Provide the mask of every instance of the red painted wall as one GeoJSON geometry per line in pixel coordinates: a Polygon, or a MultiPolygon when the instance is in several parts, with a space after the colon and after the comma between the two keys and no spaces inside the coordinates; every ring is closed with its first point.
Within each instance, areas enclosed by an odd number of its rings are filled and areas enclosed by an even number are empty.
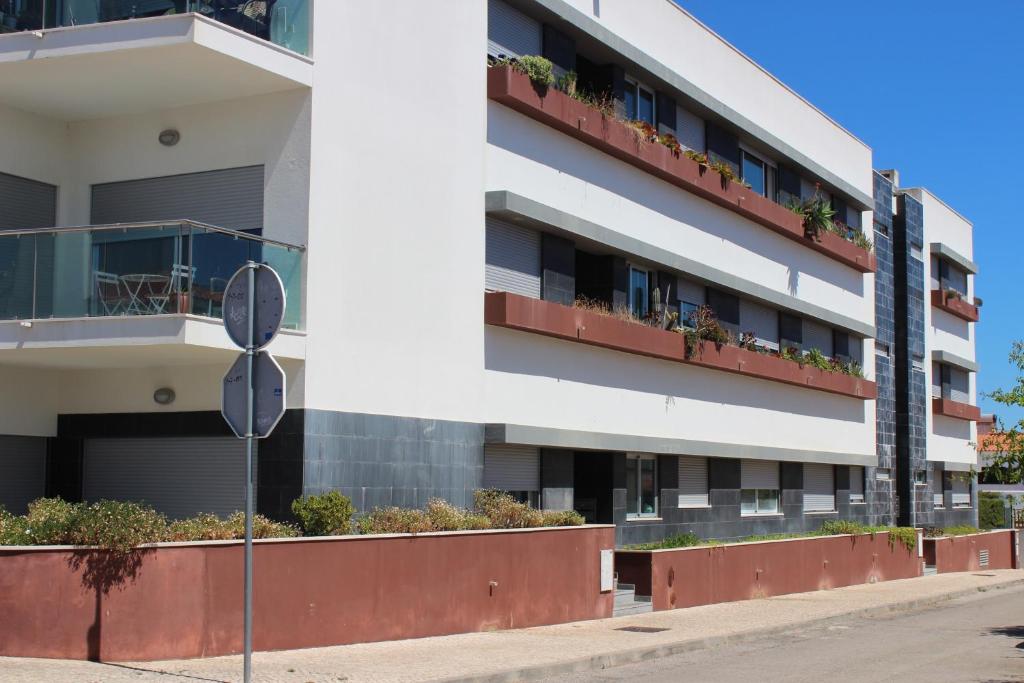
{"type": "MultiPolygon", "coordinates": [[[[289,649],[543,625],[612,616],[613,593],[600,593],[600,550],[614,548],[614,527],[592,527],[490,532],[466,532],[385,537],[348,537],[256,542],[254,552],[254,647],[258,650],[289,649]]],[[[161,545],[141,553],[135,567],[111,566],[109,555],[99,551],[56,549],[0,549],[0,655],[119,661],[213,656],[241,652],[243,545],[239,542],[161,545]]]]}
{"type": "Polygon", "coordinates": [[[1018,566],[1014,556],[1014,530],[1001,530],[985,533],[934,539],[925,539],[925,557],[928,564],[934,564],[938,573],[973,571],[991,569],[1012,569],[1018,566]],[[983,568],[980,564],[979,551],[989,550],[989,564],[983,568]]]}
{"type": "Polygon", "coordinates": [[[620,582],[637,584],[637,594],[651,594],[654,610],[661,610],[765,597],[921,576],[921,562],[916,550],[908,551],[899,541],[891,548],[886,533],[873,535],[837,536],[656,551],[616,551],[616,568],[620,582]]]}

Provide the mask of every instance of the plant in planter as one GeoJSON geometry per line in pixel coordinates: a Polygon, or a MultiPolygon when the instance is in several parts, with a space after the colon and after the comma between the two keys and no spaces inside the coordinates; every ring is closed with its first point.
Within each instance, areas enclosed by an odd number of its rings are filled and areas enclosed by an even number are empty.
{"type": "Polygon", "coordinates": [[[946,288],[944,291],[944,299],[949,300],[961,300],[962,296],[960,292],[952,288],[946,288]]]}
{"type": "Polygon", "coordinates": [[[731,165],[728,163],[719,159],[711,159],[708,164],[711,169],[719,173],[722,178],[723,185],[727,185],[731,181],[736,180],[736,176],[731,165]]]}
{"type": "Polygon", "coordinates": [[[686,351],[688,358],[702,350],[700,341],[711,341],[719,348],[724,345],[733,344],[733,338],[729,331],[722,327],[712,309],[705,305],[697,307],[689,316],[692,327],[679,329],[685,336],[686,351]]]}
{"type": "Polygon", "coordinates": [[[658,135],[656,129],[648,122],[641,120],[631,120],[625,122],[633,133],[638,145],[645,143],[654,142],[658,140],[658,135]]]}
{"type": "Polygon", "coordinates": [[[668,301],[671,285],[666,286],[665,300],[663,304],[662,300],[660,288],[655,287],[652,293],[653,303],[652,310],[648,317],[648,322],[653,326],[665,330],[669,330],[676,326],[678,319],[678,313],[668,309],[668,301]]]}
{"type": "Polygon", "coordinates": [[[708,158],[705,154],[691,150],[685,150],[684,155],[689,159],[698,163],[701,167],[701,172],[707,169],[709,164],[708,158]]]}
{"type": "Polygon", "coordinates": [[[780,352],[779,357],[785,360],[797,363],[802,366],[804,365],[804,358],[800,350],[794,347],[785,347],[780,352]]]}
{"type": "Polygon", "coordinates": [[[578,79],[578,74],[574,71],[569,71],[559,78],[556,85],[557,89],[574,98],[576,97],[576,90],[578,79]]]}
{"type": "Polygon", "coordinates": [[[749,351],[759,351],[756,341],[756,334],[752,331],[742,332],[739,341],[739,347],[749,351]]]}
{"type": "Polygon", "coordinates": [[[852,242],[857,246],[869,252],[873,249],[873,243],[865,234],[862,230],[852,230],[852,242]]]}
{"type": "Polygon", "coordinates": [[[508,66],[518,72],[528,76],[533,83],[545,87],[554,86],[555,80],[552,62],[544,57],[535,55],[525,55],[518,58],[506,58],[497,60],[494,66],[508,66]]]}
{"type": "Polygon", "coordinates": [[[679,158],[682,148],[678,140],[674,135],[666,133],[658,136],[658,142],[667,147],[673,155],[674,157],[679,158]]]}
{"type": "Polygon", "coordinates": [[[806,237],[820,242],[822,233],[834,230],[833,220],[836,212],[831,206],[829,201],[820,195],[819,186],[816,185],[815,195],[802,203],[801,210],[803,217],[803,225],[806,237]]]}
{"type": "Polygon", "coordinates": [[[824,355],[820,349],[816,348],[811,348],[805,356],[805,362],[815,368],[825,371],[833,371],[833,365],[831,359],[824,355]]]}

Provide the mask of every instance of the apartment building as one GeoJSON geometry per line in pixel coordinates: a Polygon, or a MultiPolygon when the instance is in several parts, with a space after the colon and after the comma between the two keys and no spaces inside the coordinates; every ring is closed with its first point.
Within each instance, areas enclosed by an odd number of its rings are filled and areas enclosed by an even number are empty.
{"type": "Polygon", "coordinates": [[[118,11],[90,2],[18,2],[5,4],[0,51],[0,261],[0,382],[11,388],[0,396],[0,501],[15,511],[39,495],[144,499],[172,516],[240,507],[243,450],[219,416],[220,380],[235,353],[218,323],[224,282],[248,257],[268,262],[283,274],[289,294],[287,328],[271,347],[288,375],[287,414],[273,435],[259,444],[257,510],[281,518],[297,495],[338,488],[362,510],[384,505],[417,506],[436,496],[467,506],[475,488],[498,487],[543,507],[580,510],[590,521],[616,523],[619,543],[645,542],[683,531],[720,538],[817,528],[827,518],[893,523],[911,499],[934,518],[962,514],[960,441],[972,428],[954,407],[973,401],[973,326],[948,312],[974,297],[966,273],[960,299],[945,296],[971,257],[970,225],[923,190],[905,190],[872,169],[870,148],[670,1],[544,0],[426,3],[288,0],[262,3],[155,2],[118,11]],[[544,87],[505,63],[531,55],[546,56],[560,81],[544,87]],[[809,236],[793,206],[816,199],[833,212],[831,229],[809,236]],[[916,355],[899,306],[923,306],[913,343],[935,351],[916,355]],[[942,305],[923,305],[934,272],[942,305]],[[918,261],[916,298],[901,295],[918,261]],[[929,375],[939,377],[933,404],[925,393],[929,375]],[[908,216],[922,240],[906,242],[908,216]]]}

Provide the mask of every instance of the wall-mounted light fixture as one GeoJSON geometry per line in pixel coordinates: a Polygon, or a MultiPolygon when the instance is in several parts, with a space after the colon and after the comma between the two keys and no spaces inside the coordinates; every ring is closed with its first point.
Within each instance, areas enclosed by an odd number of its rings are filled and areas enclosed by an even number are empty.
{"type": "Polygon", "coordinates": [[[180,140],[180,132],[175,129],[166,129],[161,131],[158,137],[160,144],[169,147],[176,145],[180,140]]]}
{"type": "Polygon", "coordinates": [[[160,405],[169,405],[174,402],[176,395],[174,389],[167,387],[161,387],[156,390],[153,395],[153,400],[160,405]]]}

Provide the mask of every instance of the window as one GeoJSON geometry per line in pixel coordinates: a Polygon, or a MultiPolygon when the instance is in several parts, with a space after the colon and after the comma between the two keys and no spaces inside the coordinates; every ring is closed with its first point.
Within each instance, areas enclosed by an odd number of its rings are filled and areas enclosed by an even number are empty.
{"type": "Polygon", "coordinates": [[[877,468],[876,471],[876,480],[882,481],[886,481],[891,479],[890,469],[884,468],[877,468]]]}
{"type": "Polygon", "coordinates": [[[927,486],[927,474],[926,470],[915,470],[914,473],[914,482],[915,486],[927,486]]]}
{"type": "Polygon", "coordinates": [[[741,464],[741,515],[746,516],[756,515],[779,514],[779,463],[771,461],[743,460],[741,464]]]}
{"type": "Polygon", "coordinates": [[[707,457],[679,456],[678,461],[678,507],[682,508],[693,507],[707,507],[709,503],[708,490],[707,457]]]}
{"type": "Polygon", "coordinates": [[[627,517],[641,518],[646,517],[657,517],[657,462],[655,456],[651,455],[627,454],[627,498],[626,505],[627,517]]]}
{"type": "Polygon", "coordinates": [[[969,473],[963,472],[951,472],[949,475],[952,492],[952,504],[953,508],[971,508],[971,481],[969,473]]]}
{"type": "Polygon", "coordinates": [[[655,125],[655,97],[653,91],[634,80],[627,79],[625,87],[625,114],[628,119],[645,121],[653,126],[655,125]]]}
{"type": "Polygon", "coordinates": [[[802,318],[785,313],[780,312],[779,317],[779,323],[780,345],[781,349],[793,348],[799,351],[802,349],[803,339],[803,323],[802,318]]]}
{"type": "Polygon", "coordinates": [[[741,150],[741,166],[742,180],[750,185],[752,190],[764,196],[776,200],[776,191],[775,168],[761,159],[745,150],[741,150]]]}
{"type": "Polygon", "coordinates": [[[649,309],[650,292],[648,272],[646,270],[630,266],[630,311],[636,316],[640,318],[647,316],[649,309]]]}
{"type": "Polygon", "coordinates": [[[864,491],[865,486],[864,475],[864,468],[861,466],[849,466],[849,502],[852,504],[861,504],[865,502],[864,491]]]}
{"type": "Polygon", "coordinates": [[[680,300],[680,313],[681,323],[683,327],[694,328],[694,324],[692,316],[699,306],[698,304],[680,300]]]}
{"type": "Polygon", "coordinates": [[[834,468],[831,464],[811,463],[806,463],[803,468],[804,482],[804,512],[826,512],[835,511],[836,507],[834,479],[834,468]]]}

